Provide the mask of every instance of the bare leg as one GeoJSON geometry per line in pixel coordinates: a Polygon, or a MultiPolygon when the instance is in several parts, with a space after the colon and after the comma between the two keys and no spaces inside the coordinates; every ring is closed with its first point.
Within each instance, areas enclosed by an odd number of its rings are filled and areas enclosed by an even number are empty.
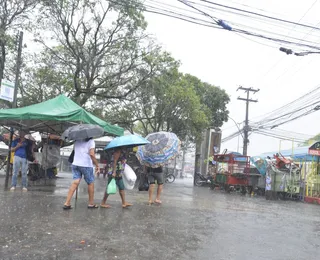
{"type": "Polygon", "coordinates": [[[163,184],[159,185],[158,184],[157,194],[155,202],[161,204],[160,196],[163,188],[163,184]]]}
{"type": "Polygon", "coordinates": [[[149,204],[150,206],[153,202],[152,198],[155,185],[156,184],[150,184],[149,187],[149,204]]]}
{"type": "Polygon", "coordinates": [[[133,205],[131,204],[126,202],[125,197],[125,191],[123,190],[119,190],[119,192],[122,202],[122,207],[125,208],[131,206],[133,205]]]}
{"type": "Polygon", "coordinates": [[[88,186],[89,203],[89,205],[94,205],[94,183],[90,183],[88,186]]]}
{"type": "Polygon", "coordinates": [[[73,195],[75,191],[79,185],[80,181],[80,179],[76,180],[74,180],[71,185],[68,193],[67,198],[64,204],[64,205],[69,206],[70,206],[71,200],[73,195]]]}
{"type": "Polygon", "coordinates": [[[103,198],[100,206],[103,208],[110,208],[111,206],[107,204],[106,203],[107,199],[109,195],[108,195],[105,191],[104,196],[103,198]]]}

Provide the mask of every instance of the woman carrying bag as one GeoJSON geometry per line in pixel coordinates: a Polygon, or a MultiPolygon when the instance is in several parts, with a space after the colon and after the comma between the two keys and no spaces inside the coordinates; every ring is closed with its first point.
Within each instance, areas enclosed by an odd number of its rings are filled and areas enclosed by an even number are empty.
{"type": "Polygon", "coordinates": [[[122,178],[126,163],[126,157],[124,152],[121,148],[117,148],[113,153],[113,155],[109,166],[108,175],[108,182],[104,196],[100,206],[103,208],[108,208],[112,207],[108,204],[106,204],[107,199],[110,194],[114,194],[116,193],[115,188],[116,185],[119,189],[119,193],[122,201],[122,208],[126,208],[133,205],[131,204],[126,202],[125,197],[124,185],[123,180],[122,178]]]}

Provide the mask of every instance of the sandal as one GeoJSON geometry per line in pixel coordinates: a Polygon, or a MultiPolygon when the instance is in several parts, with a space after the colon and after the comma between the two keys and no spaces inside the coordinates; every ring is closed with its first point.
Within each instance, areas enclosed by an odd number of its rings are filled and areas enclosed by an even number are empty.
{"type": "Polygon", "coordinates": [[[68,210],[72,209],[71,205],[64,205],[63,208],[64,210],[68,210]]]}
{"type": "Polygon", "coordinates": [[[95,204],[91,205],[88,205],[88,208],[92,209],[96,209],[100,207],[99,206],[95,204]]]}

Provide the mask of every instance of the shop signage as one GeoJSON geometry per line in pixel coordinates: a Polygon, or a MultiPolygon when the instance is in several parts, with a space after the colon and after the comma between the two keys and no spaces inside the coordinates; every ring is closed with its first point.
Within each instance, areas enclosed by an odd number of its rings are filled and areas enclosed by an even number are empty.
{"type": "Polygon", "coordinates": [[[14,83],[3,79],[1,82],[0,99],[6,100],[12,102],[13,102],[14,98],[14,83]]]}
{"type": "Polygon", "coordinates": [[[309,149],[308,153],[311,155],[313,155],[320,156],[320,150],[313,149],[309,149]]]}

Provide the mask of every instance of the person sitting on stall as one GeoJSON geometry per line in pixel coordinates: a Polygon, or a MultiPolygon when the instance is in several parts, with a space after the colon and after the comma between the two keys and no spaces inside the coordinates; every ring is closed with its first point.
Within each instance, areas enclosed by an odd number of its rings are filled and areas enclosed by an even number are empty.
{"type": "Polygon", "coordinates": [[[60,136],[53,134],[42,134],[41,137],[42,138],[41,142],[37,145],[36,149],[40,149],[41,154],[46,154],[48,151],[48,155],[51,154],[50,158],[45,157],[47,156],[42,156],[42,160],[41,165],[42,163],[43,168],[47,170],[47,177],[51,179],[52,178],[56,178],[58,172],[57,167],[58,164],[60,160],[60,152],[63,147],[72,145],[75,142],[66,142],[60,139],[60,136]],[[46,146],[49,148],[48,150],[45,148],[46,146]]]}

